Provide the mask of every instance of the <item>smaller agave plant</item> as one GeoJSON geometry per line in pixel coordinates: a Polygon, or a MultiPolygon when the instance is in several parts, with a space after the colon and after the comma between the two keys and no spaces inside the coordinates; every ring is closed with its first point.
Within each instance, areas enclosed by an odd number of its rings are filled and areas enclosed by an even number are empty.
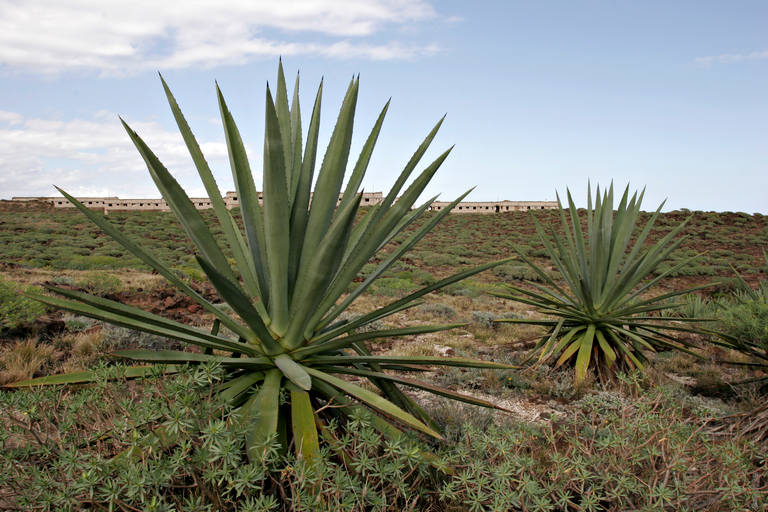
{"type": "Polygon", "coordinates": [[[613,184],[602,195],[598,185],[593,206],[591,187],[588,187],[588,203],[586,211],[586,234],[569,190],[567,216],[558,197],[562,235],[550,226],[549,234],[534,217],[539,237],[552,263],[563,279],[558,280],[519,251],[519,255],[542,280],[543,284],[530,282],[531,289],[507,285],[508,292],[495,293],[495,295],[533,306],[545,319],[506,319],[497,321],[544,326],[548,330],[533,349],[540,363],[556,358],[555,366],[560,367],[569,361],[575,368],[575,382],[583,382],[591,367],[603,381],[618,370],[641,369],[648,361],[645,352],[680,350],[694,355],[691,343],[671,335],[671,331],[705,334],[702,330],[691,328],[680,322],[696,322],[702,319],[680,318],[671,321],[660,313],[682,306],[672,300],[702,287],[653,295],[653,287],[672,272],[689,264],[693,257],[653,276],[659,265],[685,240],[680,234],[689,220],[682,222],[654,244],[645,244],[664,204],[659,206],[642,228],[638,224],[643,193],[630,195],[626,187],[615,213],[613,184]]]}
{"type": "MultiPolygon", "coordinates": [[[[318,90],[304,142],[298,94],[298,77],[290,106],[281,62],[275,98],[267,85],[262,206],[239,131],[218,87],[218,99],[244,230],[228,209],[201,150],[164,79],[162,82],[171,110],[209,196],[232,259],[227,258],[221,244],[179,184],[135,131],[123,122],[159,190],[196,247],[198,263],[232,313],[204,298],[175,272],[100,214],[90,210],[73,197],[59,189],[81,212],[142,261],[202,306],[215,319],[211,332],[114,301],[67,289],[48,287],[58,296],[34,295],[42,303],[114,324],[166,337],[199,347],[203,351],[123,350],[113,354],[125,360],[166,365],[222,364],[226,373],[214,399],[240,412],[247,425],[246,445],[249,457],[255,456],[268,440],[277,439],[306,460],[316,459],[319,450],[318,427],[329,424],[316,413],[352,415],[363,409],[373,412],[373,425],[389,437],[405,427],[439,438],[438,427],[428,414],[398,386],[407,386],[480,406],[496,407],[488,402],[405,376],[435,365],[480,368],[509,368],[501,364],[465,358],[373,356],[367,343],[384,338],[442,331],[461,324],[420,326],[389,329],[364,329],[375,322],[419,304],[421,296],[504,262],[495,262],[457,273],[358,317],[344,319],[343,312],[389,268],[443,219],[450,209],[425,217],[433,198],[417,206],[416,201],[451,150],[445,151],[404,187],[443,122],[438,122],[415,152],[382,202],[362,213],[360,188],[389,105],[383,108],[363,146],[345,188],[341,191],[350,151],[359,79],[350,82],[310,199],[318,144],[322,83],[318,90]],[[351,291],[351,286],[364,265],[401,233],[404,239],[380,257],[379,266],[351,291]],[[422,218],[423,222],[405,237],[404,229],[422,218]],[[362,386],[345,377],[367,380],[372,386],[362,386]]],[[[14,384],[18,386],[87,382],[95,377],[89,372],[36,379],[14,384]]],[[[149,365],[128,368],[126,376],[139,377],[156,374],[149,365]]]]}

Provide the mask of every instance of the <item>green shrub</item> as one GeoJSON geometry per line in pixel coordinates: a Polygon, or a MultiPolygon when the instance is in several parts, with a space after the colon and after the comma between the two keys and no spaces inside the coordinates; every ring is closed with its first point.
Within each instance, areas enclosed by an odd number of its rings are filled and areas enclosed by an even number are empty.
{"type": "Polygon", "coordinates": [[[69,314],[65,314],[63,318],[67,331],[73,333],[80,332],[88,329],[94,326],[97,322],[97,321],[87,317],[76,315],[69,314]]]}
{"type": "Polygon", "coordinates": [[[489,311],[472,311],[471,316],[471,323],[474,325],[486,328],[493,328],[495,324],[494,325],[494,321],[499,317],[494,313],[489,311]]]}
{"type": "MultiPolygon", "coordinates": [[[[757,447],[737,439],[713,443],[701,429],[708,417],[689,422],[685,410],[665,393],[652,392],[630,399],[617,393],[602,393],[587,396],[576,403],[576,409],[552,428],[517,422],[484,428],[469,424],[463,429],[460,444],[443,454],[448,464],[457,464],[461,469],[440,487],[440,496],[445,502],[463,504],[463,510],[551,510],[709,510],[713,511],[758,510],[766,498],[766,491],[750,483],[750,477],[765,482],[765,474],[750,456],[762,457],[757,447]]],[[[706,408],[696,408],[697,413],[706,413],[706,408]]]]}
{"type": "Polygon", "coordinates": [[[402,510],[412,503],[435,501],[430,460],[424,449],[405,436],[387,441],[364,413],[353,417],[342,430],[331,419],[332,430],[323,430],[327,446],[319,454],[321,464],[308,465],[306,460],[282,453],[276,438],[267,438],[252,461],[245,458],[243,446],[247,425],[239,414],[206,399],[223,378],[222,367],[206,365],[164,381],[151,381],[134,391],[123,382],[109,383],[110,378],[121,373],[119,368],[100,368],[96,387],[68,393],[66,400],[57,400],[58,391],[51,389],[0,395],[1,410],[25,417],[25,423],[14,424],[9,431],[0,432],[0,468],[0,488],[7,490],[3,498],[22,510],[75,511],[93,507],[118,510],[129,509],[152,511],[233,511],[402,510]],[[26,435],[25,424],[57,433],[62,450],[51,449],[43,437],[42,446],[26,435]],[[99,432],[94,425],[110,425],[134,434],[123,438],[104,436],[98,444],[86,442],[99,432]],[[159,434],[180,436],[182,442],[169,447],[159,434]],[[335,455],[342,453],[354,454],[356,461],[349,465],[335,455]],[[136,448],[146,455],[136,459],[128,454],[136,448]],[[25,441],[8,443],[15,436],[25,441]],[[92,403],[101,404],[95,412],[92,403]]]}
{"type": "Polygon", "coordinates": [[[38,291],[39,293],[39,289],[31,286],[22,286],[0,278],[0,330],[16,328],[34,321],[45,313],[46,309],[44,305],[20,294],[38,291]]]}
{"type": "Polygon", "coordinates": [[[717,304],[699,295],[693,294],[685,296],[685,299],[680,307],[675,313],[685,318],[694,319],[712,319],[715,317],[717,310],[717,304]]]}
{"type": "Polygon", "coordinates": [[[74,281],[75,286],[82,288],[90,293],[98,295],[102,295],[119,292],[122,288],[122,281],[116,276],[103,272],[89,272],[74,281]]]}
{"type": "Polygon", "coordinates": [[[493,270],[493,274],[497,277],[504,280],[541,281],[542,279],[539,275],[527,265],[523,264],[504,264],[506,265],[501,265],[493,270]]]}
{"type": "Polygon", "coordinates": [[[125,380],[109,381],[123,371],[118,367],[99,367],[95,386],[65,391],[49,388],[0,394],[0,409],[23,420],[0,429],[0,487],[9,510],[74,511],[88,509],[199,512],[349,510],[378,512],[456,510],[498,511],[637,510],[705,510],[709,511],[758,510],[768,499],[763,451],[756,445],[740,437],[711,436],[704,427],[723,411],[717,406],[669,387],[625,394],[605,391],[585,396],[573,404],[570,413],[554,421],[531,423],[468,408],[438,398],[428,410],[443,427],[450,442],[436,448],[406,436],[388,440],[375,428],[372,415],[358,414],[341,427],[332,419],[318,463],[312,466],[290,454],[281,455],[275,439],[265,439],[255,460],[246,460],[242,450],[244,424],[237,413],[207,400],[224,377],[221,366],[203,365],[166,379],[153,379],[131,387],[125,380]],[[161,440],[173,432],[183,440],[170,447],[161,440]],[[129,449],[141,450],[143,457],[130,457],[129,449]],[[48,433],[36,439],[29,431],[48,433]],[[129,436],[114,436],[112,432],[130,432],[129,436]]]}
{"type": "Polygon", "coordinates": [[[455,309],[448,305],[440,303],[430,303],[419,306],[419,310],[425,313],[440,317],[447,319],[451,319],[455,317],[456,313],[455,309]]]}
{"type": "Polygon", "coordinates": [[[452,285],[444,287],[442,291],[452,296],[458,296],[474,298],[479,296],[481,292],[478,287],[467,281],[461,283],[456,283],[452,285]]]}
{"type": "Polygon", "coordinates": [[[409,279],[404,279],[396,277],[384,277],[378,279],[375,285],[372,289],[372,293],[385,296],[401,296],[416,289],[417,285],[409,279]]]}
{"type": "Polygon", "coordinates": [[[735,338],[741,343],[760,346],[768,353],[768,301],[748,299],[734,302],[721,308],[718,315],[726,334],[735,338]]]}

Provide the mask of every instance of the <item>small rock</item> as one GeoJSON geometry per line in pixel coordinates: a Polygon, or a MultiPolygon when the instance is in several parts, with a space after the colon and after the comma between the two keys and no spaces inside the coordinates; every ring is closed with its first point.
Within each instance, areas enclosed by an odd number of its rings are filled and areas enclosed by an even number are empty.
{"type": "Polygon", "coordinates": [[[163,301],[163,305],[167,308],[173,307],[174,306],[176,302],[174,298],[169,296],[170,297],[166,297],[163,301]]]}
{"type": "Polygon", "coordinates": [[[436,353],[437,353],[442,356],[451,356],[455,355],[455,350],[453,347],[442,345],[434,345],[433,347],[436,353]]]}

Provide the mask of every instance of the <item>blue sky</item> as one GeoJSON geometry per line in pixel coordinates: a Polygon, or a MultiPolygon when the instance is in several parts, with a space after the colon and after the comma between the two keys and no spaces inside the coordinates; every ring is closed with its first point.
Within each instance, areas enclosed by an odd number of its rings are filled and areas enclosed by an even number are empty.
{"type": "Polygon", "coordinates": [[[256,174],[260,174],[265,82],[274,83],[278,56],[282,55],[290,81],[299,69],[306,124],[319,78],[325,77],[322,139],[327,140],[349,78],[361,73],[354,157],[385,100],[393,101],[364,186],[367,191],[386,190],[425,134],[444,113],[448,115],[428,157],[457,144],[427,192],[449,200],[475,185],[471,200],[550,200],[569,187],[584,205],[587,182],[647,188],[645,207],[651,210],[667,197],[667,209],[768,212],[768,3],[761,1],[719,2],[693,1],[564,1],[560,2],[387,0],[264,2],[249,0],[136,2],[0,0],[0,199],[18,195],[53,195],[53,183],[77,195],[158,196],[156,190],[116,116],[121,115],[140,133],[192,195],[203,191],[175,128],[156,73],[162,71],[204,148],[222,189],[233,189],[214,91],[217,79],[246,139],[256,174]]]}

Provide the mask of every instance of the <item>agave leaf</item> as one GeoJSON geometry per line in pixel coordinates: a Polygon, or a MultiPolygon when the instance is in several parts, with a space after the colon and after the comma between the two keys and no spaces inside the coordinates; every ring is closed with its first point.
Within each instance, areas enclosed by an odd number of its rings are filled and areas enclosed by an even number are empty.
{"type": "MultiPolygon", "coordinates": [[[[228,109],[218,84],[216,88],[233,177],[239,202],[246,235],[257,276],[262,300],[266,310],[270,300],[266,267],[267,261],[265,237],[262,211],[249,163],[239,131],[232,115],[228,109]]],[[[263,318],[264,322],[269,325],[271,319],[263,318]]]]}
{"type": "Polygon", "coordinates": [[[314,343],[298,349],[292,353],[293,357],[299,360],[303,359],[318,353],[328,353],[352,346],[354,344],[359,342],[377,338],[392,338],[412,335],[429,333],[452,329],[466,325],[461,323],[454,324],[432,325],[369,331],[350,335],[320,343],[314,343]]]}
{"type": "Polygon", "coordinates": [[[231,403],[250,388],[265,379],[265,374],[262,372],[249,372],[227,382],[219,388],[218,398],[224,403],[231,403]]]}
{"type": "Polygon", "coordinates": [[[144,362],[158,362],[168,364],[201,363],[217,362],[224,366],[232,366],[250,368],[257,370],[261,369],[272,368],[275,366],[270,359],[263,357],[254,357],[240,358],[224,357],[213,355],[209,355],[198,353],[169,350],[158,350],[132,349],[112,352],[111,355],[118,358],[127,359],[144,362]]]}
{"type": "Polygon", "coordinates": [[[145,161],[149,172],[168,205],[172,210],[199,251],[204,259],[217,268],[221,274],[234,281],[234,277],[226,258],[214,238],[200,213],[178,183],[134,130],[121,120],[124,127],[145,161]]]}
{"type": "MultiPolygon", "coordinates": [[[[84,371],[53,375],[18,381],[4,384],[0,387],[9,388],[29,387],[55,385],[70,384],[83,384],[97,381],[100,377],[98,371],[89,370],[84,371]]],[[[142,378],[160,373],[167,374],[172,374],[180,371],[182,367],[175,365],[169,365],[158,371],[158,367],[154,365],[150,366],[133,366],[127,367],[114,376],[114,380],[121,379],[125,379],[142,378]]]]}
{"type": "MultiPolygon", "coordinates": [[[[376,225],[381,218],[387,213],[396,200],[406,182],[431,144],[445,119],[444,115],[436,124],[421,143],[409,160],[386,196],[376,209],[368,222],[359,224],[357,228],[361,231],[367,231],[370,225],[376,225]]],[[[356,238],[353,233],[353,238],[356,238]]]]}
{"type": "Polygon", "coordinates": [[[468,358],[452,358],[424,356],[313,356],[306,360],[316,365],[353,365],[361,363],[427,365],[453,366],[460,367],[501,369],[515,369],[517,366],[468,358]]]}
{"type": "Polygon", "coordinates": [[[238,285],[230,281],[220,274],[203,259],[197,258],[198,262],[218,292],[222,297],[253,331],[246,334],[246,339],[253,344],[261,344],[270,355],[282,352],[281,347],[273,338],[271,333],[250,301],[238,285]]]}
{"type": "Polygon", "coordinates": [[[388,416],[392,417],[405,424],[422,432],[438,439],[443,439],[440,434],[418,420],[410,414],[396,406],[391,402],[366,389],[313,368],[308,368],[308,372],[314,377],[341,390],[345,393],[358,399],[373,408],[388,416]]]}
{"type": "MultiPolygon", "coordinates": [[[[660,274],[653,279],[639,287],[638,289],[616,304],[617,308],[630,304],[642,294],[672,273],[673,272],[682,268],[700,256],[697,254],[672,267],[668,270],[660,274]]],[[[677,248],[682,240],[679,240],[671,246],[669,251],[664,256],[657,259],[654,268],[664,260],[672,250],[677,248]]],[[[683,295],[693,290],[694,289],[681,290],[676,292],[675,295],[683,295]]],[[[696,289],[701,289],[701,287],[696,287],[696,289]]],[[[650,273],[650,269],[646,274],[650,273]]]]}
{"type": "MultiPolygon", "coordinates": [[[[291,111],[289,106],[286,82],[281,59],[278,66],[277,88],[273,104],[276,115],[276,119],[279,123],[278,129],[281,141],[279,145],[283,153],[284,163],[282,167],[286,170],[282,177],[285,182],[285,188],[287,192],[293,190],[293,154],[292,150],[293,142],[293,132],[291,111]]],[[[286,207],[291,206],[286,201],[286,207]]],[[[269,95],[269,86],[266,87],[269,95]]],[[[294,197],[290,197],[291,203],[294,197]]],[[[267,193],[264,198],[268,197],[267,193]]]]}
{"type": "Polygon", "coordinates": [[[357,98],[359,80],[353,80],[349,86],[321,166],[311,203],[303,248],[302,256],[310,254],[318,247],[321,238],[327,230],[336,207],[349,154],[353,127],[353,122],[357,98]]]}
{"type": "MultiPolygon", "coordinates": [[[[371,377],[370,379],[382,392],[391,401],[411,414],[434,430],[439,431],[439,425],[412,399],[401,391],[395,383],[387,380],[371,377]]],[[[354,366],[359,369],[367,369],[366,366],[376,372],[383,372],[385,367],[398,365],[384,365],[377,363],[369,363],[366,365],[358,364],[354,366]]],[[[353,348],[360,356],[371,356],[372,354],[364,342],[354,343],[353,348]]]]}
{"type": "Polygon", "coordinates": [[[273,436],[277,434],[279,407],[280,386],[282,375],[279,370],[275,369],[266,373],[263,385],[257,393],[253,395],[243,407],[244,411],[244,420],[248,426],[246,434],[246,443],[248,458],[253,463],[260,460],[262,452],[260,448],[273,436]]]}
{"type": "Polygon", "coordinates": [[[216,317],[231,330],[241,336],[246,335],[248,331],[204,298],[155,257],[146,251],[139,245],[123,234],[122,231],[109,222],[105,217],[86,207],[75,198],[56,186],[59,192],[64,196],[90,220],[143,262],[155,270],[172,284],[203,307],[207,311],[216,317]]]}
{"type": "Polygon", "coordinates": [[[620,333],[633,340],[638,344],[647,350],[654,351],[652,344],[647,341],[644,337],[639,335],[631,330],[622,328],[624,327],[615,326],[612,330],[616,332],[616,333],[620,333]]]}
{"type": "MultiPolygon", "coordinates": [[[[439,198],[439,194],[427,199],[421,206],[414,208],[402,218],[398,224],[392,229],[390,233],[381,243],[378,249],[380,250],[395,239],[404,229],[422,217],[426,211],[428,211],[430,206],[439,198]]],[[[473,187],[470,191],[475,189],[473,187]]]]}
{"type": "Polygon", "coordinates": [[[286,354],[281,354],[274,358],[274,363],[288,380],[293,383],[301,389],[306,390],[311,390],[312,382],[311,378],[304,367],[286,354]]]}
{"type": "Polygon", "coordinates": [[[339,373],[364,377],[381,379],[427,391],[434,394],[474,405],[496,409],[511,413],[511,411],[492,402],[452,391],[446,388],[429,384],[424,382],[388,374],[381,372],[370,371],[362,369],[334,367],[326,367],[322,370],[331,373],[339,373]]]}
{"type": "Polygon", "coordinates": [[[645,361],[645,357],[639,352],[636,353],[632,351],[627,347],[626,340],[621,339],[614,330],[608,330],[607,332],[614,342],[613,346],[617,348],[623,355],[626,361],[631,364],[630,366],[641,370],[644,366],[643,361],[645,361]]]}
{"type": "Polygon", "coordinates": [[[297,456],[304,459],[311,464],[318,459],[320,450],[319,447],[317,428],[315,424],[315,415],[310,400],[310,395],[305,391],[299,390],[297,391],[291,390],[291,409],[292,425],[294,436],[294,443],[297,456]]]}
{"type": "Polygon", "coordinates": [[[368,414],[372,426],[378,431],[386,437],[390,439],[396,439],[402,437],[402,431],[383,418],[375,414],[370,414],[369,410],[357,403],[347,398],[343,392],[322,381],[317,380],[314,387],[327,399],[332,406],[341,407],[350,417],[356,414],[368,414]]]}
{"type": "MultiPolygon", "coordinates": [[[[378,249],[383,241],[409,210],[428,183],[431,178],[451,151],[450,149],[441,155],[426,169],[422,173],[406,191],[378,222],[372,222],[333,281],[325,298],[318,308],[314,316],[310,318],[308,326],[304,333],[305,339],[310,339],[315,333],[312,327],[316,325],[322,325],[320,322],[326,312],[344,292],[362,267],[378,249]]],[[[377,218],[374,213],[373,219],[377,218]]]]}
{"type": "MultiPolygon", "coordinates": [[[[568,293],[557,284],[542,268],[527,257],[523,252],[516,248],[515,249],[518,255],[542,280],[554,289],[557,293],[563,297],[571,297],[568,293]]],[[[556,265],[561,274],[568,283],[572,282],[571,274],[563,267],[556,265]]],[[[543,241],[547,238],[543,235],[543,229],[539,234],[540,237],[543,241]]],[[[550,257],[554,255],[554,251],[548,249],[547,252],[550,257]]],[[[575,299],[571,299],[571,302],[575,302],[575,299]]]]}
{"type": "Polygon", "coordinates": [[[415,232],[403,243],[390,253],[386,259],[358,286],[326,316],[320,325],[322,327],[337,317],[343,311],[378,278],[397,261],[430,231],[450,212],[453,207],[471,192],[470,189],[441,211],[422,226],[415,232]]]}
{"type": "MultiPolygon", "coordinates": [[[[543,361],[549,359],[551,356],[560,352],[564,349],[573,338],[573,337],[586,329],[586,327],[582,326],[578,326],[572,328],[560,339],[558,343],[555,347],[550,353],[546,354],[542,351],[542,358],[539,360],[543,361]]],[[[566,357],[563,361],[567,359],[566,357]]]]}
{"type": "Polygon", "coordinates": [[[546,356],[550,353],[553,344],[555,344],[558,338],[560,331],[564,325],[565,319],[561,318],[562,319],[558,320],[554,328],[548,338],[543,338],[541,345],[542,345],[540,361],[546,356]]]}
{"type": "MultiPolygon", "coordinates": [[[[288,325],[288,262],[290,247],[289,229],[290,215],[288,207],[288,195],[286,187],[286,156],[283,143],[289,140],[289,133],[284,133],[280,124],[269,89],[267,86],[266,101],[266,118],[264,152],[264,229],[267,258],[267,271],[270,293],[270,305],[269,310],[272,321],[271,328],[279,337],[284,335],[288,325]]],[[[285,106],[287,110],[287,99],[285,106]]]]}
{"type": "Polygon", "coordinates": [[[304,327],[308,317],[314,312],[334,274],[344,252],[347,240],[361,198],[359,195],[355,202],[349,202],[333,221],[328,231],[313,255],[308,254],[303,258],[297,279],[298,285],[294,292],[291,305],[290,314],[292,322],[285,336],[285,346],[290,349],[294,349],[302,344],[304,327]]]}
{"type": "Polygon", "coordinates": [[[382,126],[391,101],[388,100],[381,111],[361,151],[343,194],[342,199],[337,211],[342,211],[348,202],[353,200],[362,182],[364,176],[366,172],[382,126]]]}
{"type": "Polygon", "coordinates": [[[590,324],[587,328],[586,332],[581,339],[575,367],[576,371],[576,382],[578,383],[584,380],[590,362],[595,333],[595,324],[590,324]]]}
{"type": "Polygon", "coordinates": [[[318,335],[310,340],[310,344],[321,343],[353,330],[366,324],[385,317],[390,314],[396,311],[400,311],[419,298],[429,293],[476,274],[507,262],[512,259],[505,259],[482,265],[457,273],[430,285],[424,287],[402,298],[364,315],[352,321],[318,335]]]}
{"type": "Polygon", "coordinates": [[[295,281],[299,266],[305,236],[308,217],[308,211],[316,157],[319,131],[322,91],[322,81],[318,89],[312,113],[299,177],[292,210],[290,227],[291,235],[291,251],[289,265],[290,272],[289,279],[289,288],[293,290],[295,281]]]}
{"type": "Polygon", "coordinates": [[[87,317],[108,322],[120,326],[182,341],[203,347],[221,350],[242,350],[249,354],[256,354],[255,348],[247,345],[229,340],[217,338],[211,340],[208,334],[204,332],[198,333],[177,329],[173,324],[161,325],[121,313],[104,309],[104,308],[39,294],[27,293],[26,296],[40,302],[62,309],[74,312],[87,317]]]}
{"type": "MultiPolygon", "coordinates": [[[[324,335],[327,333],[331,332],[349,325],[352,320],[348,318],[343,318],[320,330],[318,335],[324,335]]],[[[410,309],[424,303],[424,300],[416,300],[409,303],[401,305],[400,307],[395,309],[394,312],[389,312],[388,315],[390,315],[410,309]]],[[[347,331],[343,331],[342,334],[347,331]]]]}
{"type": "MultiPolygon", "coordinates": [[[[163,87],[171,109],[180,131],[207,192],[228,244],[231,249],[241,275],[249,292],[261,300],[261,294],[256,277],[252,259],[246,252],[240,231],[226,207],[221,192],[192,132],[165,80],[160,76],[163,87]]],[[[266,318],[266,311],[260,311],[261,316],[266,318]]],[[[256,308],[264,307],[257,301],[256,308]]]]}
{"type": "Polygon", "coordinates": [[[125,304],[89,294],[47,285],[45,288],[56,293],[93,307],[101,311],[105,311],[124,316],[139,322],[144,322],[199,338],[211,342],[210,348],[217,348],[221,350],[230,350],[252,352],[253,348],[243,343],[224,337],[209,333],[204,330],[165,318],[125,304]]]}
{"type": "Polygon", "coordinates": [[[289,209],[292,209],[296,196],[301,175],[302,165],[302,134],[301,113],[299,101],[299,73],[297,72],[294,88],[294,94],[292,100],[290,112],[290,123],[291,127],[290,142],[291,142],[290,167],[286,167],[290,172],[288,178],[288,182],[289,209]]]}
{"type": "MultiPolygon", "coordinates": [[[[382,434],[385,438],[394,440],[402,437],[402,431],[383,418],[375,414],[366,414],[369,412],[364,407],[350,400],[340,392],[334,388],[322,382],[318,382],[317,387],[322,394],[326,396],[328,400],[348,416],[353,417],[361,414],[368,415],[367,419],[370,423],[372,427],[382,434]]],[[[424,459],[429,461],[431,465],[440,471],[447,474],[454,474],[452,468],[446,467],[436,461],[434,454],[427,451],[420,451],[421,455],[424,459]]]]}

